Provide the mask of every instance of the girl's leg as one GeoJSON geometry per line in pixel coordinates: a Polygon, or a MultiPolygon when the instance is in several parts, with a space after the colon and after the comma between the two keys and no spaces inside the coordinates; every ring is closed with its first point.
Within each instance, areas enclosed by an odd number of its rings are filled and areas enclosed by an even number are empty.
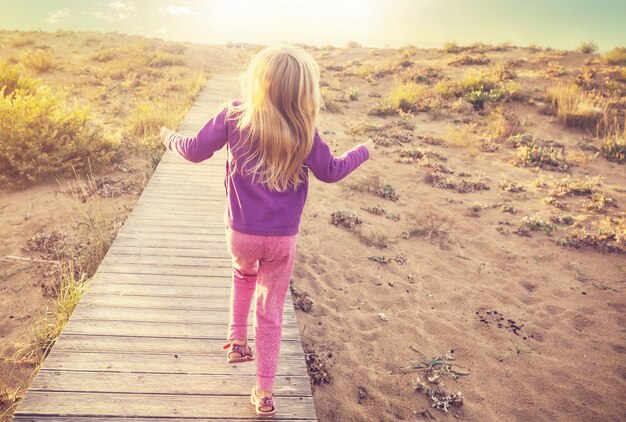
{"type": "Polygon", "coordinates": [[[255,302],[255,341],[257,361],[257,388],[265,393],[273,391],[282,334],[283,308],[292,273],[296,249],[296,235],[293,236],[267,236],[266,239],[263,258],[260,260],[257,278],[257,288],[255,302]]]}
{"type": "Polygon", "coordinates": [[[233,264],[233,272],[230,302],[230,321],[227,336],[227,340],[231,340],[238,339],[237,343],[243,343],[247,338],[248,315],[250,309],[251,301],[255,291],[258,266],[258,260],[262,251],[262,237],[254,236],[236,232],[227,228],[227,242],[228,248],[233,264]]]}

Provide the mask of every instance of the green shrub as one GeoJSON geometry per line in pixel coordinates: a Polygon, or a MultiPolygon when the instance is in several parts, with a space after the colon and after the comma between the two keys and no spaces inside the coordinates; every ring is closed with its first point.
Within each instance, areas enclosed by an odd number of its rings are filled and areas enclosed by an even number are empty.
{"type": "Polygon", "coordinates": [[[575,84],[566,84],[560,83],[556,85],[548,88],[546,92],[547,98],[555,109],[558,117],[567,127],[574,127],[586,129],[593,131],[602,132],[606,130],[605,123],[611,104],[611,100],[604,97],[599,93],[594,93],[585,91],[575,84]]]}
{"type": "Polygon", "coordinates": [[[2,138],[0,145],[0,182],[16,186],[23,186],[33,183],[51,175],[70,175],[73,167],[79,170],[87,167],[89,158],[94,165],[111,158],[114,146],[101,135],[101,130],[90,125],[87,110],[78,108],[68,109],[61,98],[42,87],[34,94],[21,90],[17,90],[10,94],[0,96],[0,131],[2,138]]]}
{"type": "Polygon", "coordinates": [[[445,53],[458,53],[462,51],[464,49],[454,42],[448,42],[444,43],[443,48],[442,48],[445,53]]]}
{"type": "Polygon", "coordinates": [[[626,162],[626,140],[617,140],[608,140],[603,143],[600,148],[600,152],[610,161],[614,161],[621,164],[626,162]]]}
{"type": "Polygon", "coordinates": [[[582,42],[578,48],[578,51],[584,54],[592,54],[596,52],[597,52],[598,48],[597,44],[593,42],[584,42],[583,44],[582,42]]]}
{"type": "Polygon", "coordinates": [[[27,76],[21,74],[18,67],[10,65],[8,62],[0,61],[0,93],[4,89],[3,95],[7,96],[14,92],[16,89],[24,90],[25,92],[34,93],[39,83],[35,80],[27,76]]]}
{"type": "Polygon", "coordinates": [[[516,158],[515,156],[514,165],[524,167],[538,167],[558,171],[566,171],[569,167],[569,163],[565,160],[563,151],[561,149],[550,146],[541,146],[534,143],[527,145],[521,145],[517,147],[516,158]]]}
{"type": "Polygon", "coordinates": [[[617,47],[612,50],[606,53],[604,57],[607,63],[617,65],[626,65],[626,47],[617,47]]]}
{"type": "Polygon", "coordinates": [[[158,52],[149,60],[149,66],[154,67],[177,66],[181,66],[185,64],[184,60],[177,56],[172,54],[166,53],[158,52]]]}
{"type": "Polygon", "coordinates": [[[42,73],[47,71],[51,69],[54,65],[55,60],[53,54],[48,50],[37,49],[34,52],[30,50],[24,53],[20,57],[20,61],[25,67],[30,69],[38,73],[42,73]]]}

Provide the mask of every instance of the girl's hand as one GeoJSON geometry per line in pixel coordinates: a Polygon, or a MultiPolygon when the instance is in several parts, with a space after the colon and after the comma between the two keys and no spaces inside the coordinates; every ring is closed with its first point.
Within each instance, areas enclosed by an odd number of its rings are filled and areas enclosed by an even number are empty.
{"type": "Polygon", "coordinates": [[[368,149],[369,159],[371,159],[375,157],[375,145],[372,139],[368,139],[368,141],[362,144],[368,149]]]}
{"type": "Polygon", "coordinates": [[[165,143],[171,134],[176,133],[171,130],[165,127],[161,127],[160,136],[162,141],[165,143]]]}

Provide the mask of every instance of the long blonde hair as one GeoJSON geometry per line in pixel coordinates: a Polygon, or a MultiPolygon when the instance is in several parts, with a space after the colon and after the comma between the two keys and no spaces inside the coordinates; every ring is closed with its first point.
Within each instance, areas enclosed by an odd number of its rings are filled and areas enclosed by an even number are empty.
{"type": "Polygon", "coordinates": [[[252,163],[248,170],[255,180],[266,185],[271,190],[282,192],[290,188],[297,188],[303,181],[304,174],[303,162],[312,149],[317,117],[320,109],[319,68],[315,60],[301,48],[282,44],[267,46],[253,56],[246,72],[242,74],[241,83],[242,102],[233,109],[241,112],[237,126],[242,135],[240,144],[248,146],[249,155],[242,167],[252,163]]]}

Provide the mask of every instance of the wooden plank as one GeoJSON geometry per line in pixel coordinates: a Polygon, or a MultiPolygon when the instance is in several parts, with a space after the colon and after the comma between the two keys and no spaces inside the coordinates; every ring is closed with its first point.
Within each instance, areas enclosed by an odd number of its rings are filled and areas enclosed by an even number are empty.
{"type": "MultiPolygon", "coordinates": [[[[212,325],[204,323],[186,322],[174,322],[128,321],[106,320],[84,320],[71,318],[64,329],[69,334],[109,335],[114,336],[139,336],[181,338],[207,338],[218,339],[225,338],[227,330],[227,318],[221,325],[212,325]]],[[[287,341],[300,341],[297,324],[283,322],[282,331],[282,340],[287,341]]]]}
{"type": "MultiPolygon", "coordinates": [[[[53,348],[52,353],[71,352],[89,353],[94,352],[113,354],[117,353],[126,354],[131,354],[202,355],[224,355],[223,345],[228,339],[225,331],[222,339],[173,338],[153,337],[110,336],[84,335],[69,334],[64,332],[53,348]]],[[[303,350],[300,342],[290,341],[282,341],[280,353],[286,355],[302,356],[303,350]]],[[[252,348],[255,349],[254,332],[248,328],[248,340],[252,348]]]]}
{"type": "Polygon", "coordinates": [[[216,268],[226,268],[232,271],[232,261],[228,259],[212,257],[208,258],[196,257],[149,256],[143,255],[132,256],[124,255],[107,255],[101,264],[121,266],[132,265],[148,265],[160,267],[162,266],[181,267],[192,267],[196,268],[200,267],[209,270],[216,268]]]}
{"type": "Polygon", "coordinates": [[[189,276],[215,275],[220,276],[230,276],[232,273],[232,269],[225,267],[217,267],[217,266],[209,268],[203,267],[187,267],[165,266],[143,265],[145,264],[125,264],[113,265],[103,261],[103,263],[98,267],[98,271],[109,273],[123,273],[146,274],[186,275],[189,276]]]}
{"type": "Polygon", "coordinates": [[[123,239],[150,240],[159,240],[167,243],[168,240],[206,241],[220,241],[225,243],[225,234],[222,232],[203,234],[198,233],[194,234],[182,234],[178,235],[176,234],[155,232],[137,233],[127,233],[121,229],[115,238],[123,239]]]}
{"type": "Polygon", "coordinates": [[[128,237],[116,238],[114,244],[121,246],[150,247],[176,248],[181,249],[199,249],[220,251],[221,250],[226,250],[226,244],[225,240],[217,241],[201,241],[179,240],[170,240],[168,241],[155,239],[147,240],[145,239],[139,240],[128,237]]]}
{"type": "MultiPolygon", "coordinates": [[[[172,355],[158,354],[114,354],[97,352],[91,353],[58,352],[50,353],[46,360],[45,370],[87,371],[137,373],[180,374],[184,373],[209,375],[214,374],[231,375],[235,378],[241,374],[256,375],[256,361],[251,361],[240,363],[226,363],[226,351],[220,348],[222,354],[200,355],[190,355],[176,354],[172,355]]],[[[276,376],[301,376],[306,373],[304,356],[283,355],[280,350],[276,376]]]]}
{"type": "Polygon", "coordinates": [[[166,275],[159,274],[154,275],[123,273],[113,273],[97,272],[93,278],[94,284],[100,280],[107,284],[125,284],[134,285],[138,284],[151,285],[164,285],[193,286],[213,286],[220,287],[226,285],[230,285],[232,279],[230,275],[226,276],[219,276],[208,275],[192,277],[188,276],[166,275]]]}
{"type": "MultiPolygon", "coordinates": [[[[229,303],[225,300],[217,301],[204,298],[183,298],[143,296],[140,301],[137,296],[123,295],[114,295],[92,294],[88,292],[81,300],[81,304],[96,306],[127,307],[144,308],[181,309],[197,309],[210,311],[219,310],[229,310],[229,303]]],[[[284,307],[290,309],[292,301],[288,293],[284,307]]]]}
{"type": "Polygon", "coordinates": [[[138,224],[123,226],[124,232],[128,234],[133,233],[152,233],[156,231],[160,233],[177,234],[192,234],[217,235],[225,237],[226,233],[226,230],[223,223],[215,223],[211,225],[199,224],[191,224],[186,226],[158,224],[148,224],[145,222],[141,222],[138,224]]]}
{"type": "Polygon", "coordinates": [[[165,256],[199,258],[211,258],[230,259],[230,256],[226,250],[220,251],[216,250],[198,249],[167,248],[131,246],[119,246],[115,244],[108,250],[107,255],[116,256],[151,256],[158,257],[165,256]]]}
{"type": "Polygon", "coordinates": [[[135,230],[148,230],[152,228],[170,229],[173,228],[220,228],[224,233],[226,229],[222,218],[216,219],[214,221],[208,220],[203,221],[199,220],[179,219],[177,220],[167,216],[164,216],[159,218],[150,218],[128,217],[123,227],[135,230]]]}
{"type": "MultiPolygon", "coordinates": [[[[216,374],[175,374],[129,373],[85,371],[60,371],[42,370],[34,383],[30,386],[30,390],[37,391],[68,391],[105,393],[126,392],[131,387],[133,393],[162,394],[228,395],[239,395],[249,390],[256,381],[256,375],[242,374],[238,377],[216,374]]],[[[311,396],[311,388],[308,376],[293,375],[276,378],[274,392],[277,397],[298,397],[311,396]]]]}
{"type": "Polygon", "coordinates": [[[89,294],[100,294],[113,295],[136,296],[171,297],[183,298],[187,297],[206,298],[208,299],[217,297],[221,300],[229,300],[231,293],[231,285],[230,281],[217,286],[193,286],[195,287],[172,285],[130,285],[118,284],[94,283],[89,290],[89,294]]]}
{"type": "MultiPolygon", "coordinates": [[[[126,321],[141,321],[162,322],[166,323],[175,322],[186,322],[191,321],[211,325],[226,325],[229,321],[229,312],[208,312],[194,309],[190,310],[137,308],[111,307],[100,306],[96,307],[90,306],[80,306],[72,315],[72,320],[94,320],[105,321],[109,320],[126,321]]],[[[296,326],[297,322],[294,312],[288,312],[283,317],[283,322],[285,325],[296,326]]],[[[252,304],[249,317],[250,328],[254,317],[254,304],[252,304]]]]}
{"type": "MultiPolygon", "coordinates": [[[[71,415],[84,416],[97,415],[109,417],[121,416],[126,417],[141,417],[168,416],[180,418],[186,418],[190,417],[219,419],[255,417],[254,408],[250,401],[248,394],[237,396],[187,395],[137,394],[110,393],[50,392],[33,391],[22,400],[20,410],[23,415],[32,415],[47,414],[57,416],[71,415]]],[[[279,397],[276,401],[282,417],[315,419],[312,397],[279,397]]]]}

